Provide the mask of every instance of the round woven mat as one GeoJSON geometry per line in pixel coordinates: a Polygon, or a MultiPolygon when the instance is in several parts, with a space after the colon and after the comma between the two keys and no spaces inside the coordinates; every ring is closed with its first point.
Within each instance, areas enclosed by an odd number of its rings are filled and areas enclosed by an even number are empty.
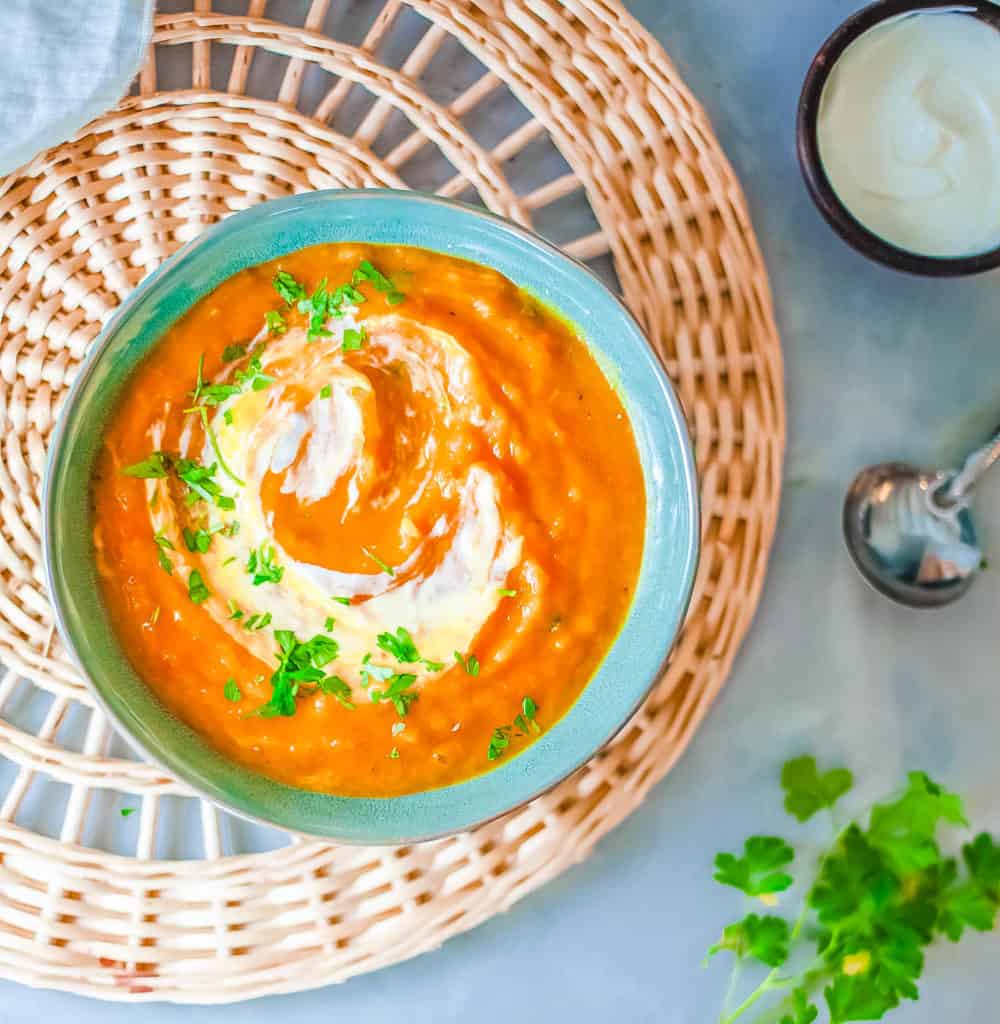
{"type": "Polygon", "coordinates": [[[314,0],[302,26],[263,19],[265,0],[249,0],[244,16],[214,14],[208,0],[195,0],[193,12],[160,15],[151,52],[132,98],[0,185],[0,654],[10,670],[0,683],[0,976],[107,998],[218,1002],[327,984],[413,956],[500,911],[587,855],[597,840],[637,807],[677,758],[724,681],[758,600],[777,514],[784,433],[781,357],[765,275],[739,187],[703,114],[658,46],[611,0],[363,0],[347,5],[314,0]],[[400,849],[339,848],[251,826],[198,801],[158,769],[136,760],[94,706],[53,631],[40,562],[39,499],[46,444],[68,386],[107,316],[141,278],[205,225],[260,200],[318,187],[413,186],[475,201],[541,230],[618,284],[667,364],[693,428],[701,477],[704,550],[690,614],[668,671],[632,723],[607,750],[552,792],[510,816],[461,836],[400,849]]]}

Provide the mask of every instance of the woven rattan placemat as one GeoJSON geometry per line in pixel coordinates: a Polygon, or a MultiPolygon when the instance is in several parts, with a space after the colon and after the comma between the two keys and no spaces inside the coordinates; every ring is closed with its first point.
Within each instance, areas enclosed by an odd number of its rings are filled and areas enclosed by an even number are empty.
{"type": "Polygon", "coordinates": [[[764,271],[738,184],[700,109],[657,44],[612,0],[364,0],[340,5],[314,0],[302,25],[268,20],[264,0],[225,3],[225,15],[196,0],[193,12],[160,14],[150,55],[132,98],[0,185],[0,654],[10,670],[0,684],[0,976],[108,998],[219,1002],[322,985],[417,954],[501,911],[587,854],[597,840],[631,812],[674,763],[724,681],[759,597],[777,513],[784,434],[781,355],[764,271]],[[158,769],[136,760],[94,707],[54,633],[40,562],[39,500],[46,444],[68,385],[111,311],[141,278],[208,223],[263,199],[325,186],[414,186],[476,201],[538,228],[617,283],[663,357],[683,400],[695,438],[702,496],[703,558],[689,617],[670,667],[640,712],[610,748],[554,791],[506,818],[461,836],[401,849],[342,848],[295,839],[238,821],[189,795],[158,769]]]}

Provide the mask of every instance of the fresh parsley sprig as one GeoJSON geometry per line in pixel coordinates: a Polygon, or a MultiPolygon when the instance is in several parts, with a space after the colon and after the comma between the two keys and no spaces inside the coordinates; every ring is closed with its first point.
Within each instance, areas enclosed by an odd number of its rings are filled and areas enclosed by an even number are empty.
{"type": "MultiPolygon", "coordinates": [[[[941,935],[958,942],[966,928],[987,932],[994,928],[1000,901],[1000,847],[986,832],[962,846],[962,862],[941,852],[938,832],[943,826],[967,827],[962,800],[919,772],[912,772],[905,792],[890,802],[875,805],[868,815],[839,830],[821,857],[796,919],[751,913],[724,928],[721,940],[710,948],[707,959],[725,951],[735,956],[734,977],[741,965],[755,961],[770,968],[760,983],[734,1009],[723,1008],[719,1024],[732,1024],[760,1006],[768,995],[772,1004],[759,1020],[778,1020],[780,1024],[811,1024],[819,1018],[818,1002],[823,999],[830,1024],[881,1019],[904,999],[917,1000],[925,949],[941,935]],[[804,961],[804,966],[794,970],[788,965],[804,961]]],[[[782,869],[794,861],[794,849],[781,838],[755,835],[745,842],[741,856],[723,851],[715,858],[716,880],[769,904],[792,885],[792,876],[782,869]]],[[[799,757],[785,764],[781,778],[787,812],[803,823],[823,811],[831,811],[853,784],[851,772],[841,767],[821,773],[812,757],[799,757]]]]}

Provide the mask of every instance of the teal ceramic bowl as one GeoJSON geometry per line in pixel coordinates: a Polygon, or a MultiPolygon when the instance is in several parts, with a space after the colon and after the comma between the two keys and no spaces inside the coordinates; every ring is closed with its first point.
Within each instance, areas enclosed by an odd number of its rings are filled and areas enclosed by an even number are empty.
{"type": "Polygon", "coordinates": [[[347,842],[370,844],[406,843],[463,830],[504,813],[545,792],[586,761],[620,730],[646,695],[664,665],[687,608],[697,562],[699,535],[696,478],[690,442],[674,390],[632,316],[589,270],[534,234],[477,208],[412,192],[321,191],[270,202],[233,215],[186,246],[136,289],[109,322],[70,392],[50,449],[44,496],[44,543],[49,585],[62,637],[109,715],[133,745],[202,795],[237,814],[297,832],[347,842]],[[313,244],[340,241],[403,244],[443,252],[493,267],[574,323],[624,401],[634,431],[644,473],[647,500],[644,556],[634,604],[608,655],[571,710],[531,746],[486,774],[460,784],[397,798],[348,798],[303,791],[269,780],[227,760],[161,705],[124,657],[99,599],[90,525],[89,480],[105,424],[132,372],[169,327],[197,301],[239,270],[313,244]]]}

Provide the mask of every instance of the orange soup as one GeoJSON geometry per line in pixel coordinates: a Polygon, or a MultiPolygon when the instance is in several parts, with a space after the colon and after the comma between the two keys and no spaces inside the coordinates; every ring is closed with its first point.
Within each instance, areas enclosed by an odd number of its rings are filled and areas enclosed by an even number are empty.
{"type": "Polygon", "coordinates": [[[93,479],[93,531],[104,602],[128,658],[163,703],[225,755],[258,772],[296,787],[343,795],[394,796],[463,781],[509,759],[563,716],[589,681],[622,625],[638,581],[646,501],[641,467],[627,414],[590,353],[571,328],[496,271],[447,256],[413,248],[337,244],[308,248],[229,278],[170,329],[134,375],[107,428],[93,479]]]}

